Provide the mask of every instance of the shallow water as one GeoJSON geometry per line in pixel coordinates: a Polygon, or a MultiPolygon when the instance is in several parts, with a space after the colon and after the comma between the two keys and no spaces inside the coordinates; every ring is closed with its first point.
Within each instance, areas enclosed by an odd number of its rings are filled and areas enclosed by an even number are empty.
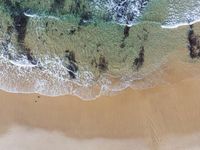
{"type": "Polygon", "coordinates": [[[160,82],[153,79],[146,80],[139,85],[135,86],[137,81],[143,81],[144,78],[160,69],[167,61],[167,57],[175,51],[187,48],[187,35],[188,27],[183,27],[171,30],[166,28],[173,28],[185,24],[199,20],[198,16],[200,5],[200,0],[190,0],[190,2],[183,0],[178,2],[163,0],[153,0],[149,1],[129,0],[124,1],[104,0],[104,3],[97,0],[90,2],[86,0],[72,1],[64,1],[61,5],[52,0],[30,2],[25,0],[18,3],[14,0],[7,4],[4,0],[0,0],[0,55],[0,75],[1,89],[11,92],[30,93],[38,93],[51,96],[56,96],[68,94],[75,95],[87,100],[94,99],[101,95],[109,95],[122,90],[128,87],[141,88],[148,88],[160,82]],[[140,53],[144,58],[144,62],[135,66],[135,61],[140,58],[140,53]]]}

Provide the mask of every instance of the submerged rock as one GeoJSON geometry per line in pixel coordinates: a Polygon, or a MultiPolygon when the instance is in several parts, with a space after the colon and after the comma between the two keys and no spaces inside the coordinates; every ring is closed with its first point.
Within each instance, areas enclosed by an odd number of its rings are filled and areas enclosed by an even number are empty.
{"type": "Polygon", "coordinates": [[[130,27],[126,25],[124,28],[124,38],[127,38],[129,35],[130,27]]]}
{"type": "Polygon", "coordinates": [[[140,50],[139,55],[137,58],[136,57],[133,64],[135,68],[136,66],[136,70],[137,70],[142,67],[142,66],[144,62],[144,53],[145,51],[143,45],[140,50]]]}
{"type": "Polygon", "coordinates": [[[65,0],[54,0],[53,5],[52,3],[50,11],[53,12],[60,11],[64,8],[65,0]]]}
{"type": "Polygon", "coordinates": [[[105,72],[108,68],[108,62],[105,57],[106,56],[101,55],[99,58],[98,67],[99,70],[105,72]]]}
{"type": "MultiPolygon", "coordinates": [[[[13,25],[14,26],[8,26],[7,30],[7,34],[11,37],[12,32],[14,31],[13,28],[14,27],[15,30],[17,34],[17,39],[18,45],[23,52],[24,55],[26,55],[28,60],[34,65],[38,64],[37,63],[36,59],[33,58],[31,51],[31,49],[26,47],[25,44],[25,40],[27,28],[28,23],[29,19],[29,17],[28,17],[24,14],[26,9],[25,9],[21,7],[19,2],[15,2],[13,5],[12,1],[8,0],[4,0],[4,4],[6,8],[7,7],[10,13],[11,18],[13,19],[13,25]]],[[[6,43],[4,43],[4,45],[6,44],[7,45],[11,42],[9,38],[6,43]]],[[[9,56],[9,52],[7,52],[8,54],[9,56]]],[[[7,48],[6,50],[8,50],[7,48]]]]}
{"type": "Polygon", "coordinates": [[[69,12],[75,15],[80,17],[80,20],[78,24],[81,25],[86,25],[89,21],[90,20],[91,20],[93,16],[92,15],[92,11],[90,10],[90,6],[89,6],[90,1],[79,0],[76,0],[72,1],[70,6],[69,8],[69,12]]]}
{"type": "Polygon", "coordinates": [[[26,34],[26,30],[29,19],[29,17],[27,17],[24,13],[26,9],[22,8],[19,2],[15,2],[15,4],[13,4],[11,0],[5,0],[3,1],[5,6],[6,7],[7,7],[10,13],[10,15],[13,20],[13,25],[17,33],[17,37],[18,43],[24,43],[25,38],[26,34]]]}

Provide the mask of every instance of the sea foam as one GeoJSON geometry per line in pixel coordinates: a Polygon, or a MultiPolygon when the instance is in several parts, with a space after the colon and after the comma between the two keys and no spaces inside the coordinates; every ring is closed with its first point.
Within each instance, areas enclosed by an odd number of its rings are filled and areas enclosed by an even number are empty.
{"type": "Polygon", "coordinates": [[[172,29],[174,28],[178,28],[178,27],[192,24],[196,23],[200,21],[200,15],[199,17],[200,11],[200,0],[189,0],[191,1],[183,0],[171,0],[169,1],[168,12],[168,16],[164,22],[163,22],[161,27],[164,28],[172,29]]]}

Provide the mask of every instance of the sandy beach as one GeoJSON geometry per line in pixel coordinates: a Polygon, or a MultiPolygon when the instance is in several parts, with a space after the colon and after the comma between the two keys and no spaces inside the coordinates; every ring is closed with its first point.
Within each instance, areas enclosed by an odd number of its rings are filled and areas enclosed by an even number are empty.
{"type": "MultiPolygon", "coordinates": [[[[52,150],[64,150],[68,149],[81,150],[113,150],[144,150],[148,149],[153,150],[188,150],[198,149],[200,145],[198,141],[200,134],[200,103],[199,99],[200,95],[200,70],[198,70],[199,63],[184,62],[182,58],[177,59],[172,57],[159,75],[164,79],[165,83],[156,86],[148,89],[127,89],[113,96],[103,96],[93,101],[83,101],[76,97],[71,96],[51,97],[47,97],[36,94],[14,94],[0,91],[0,150],[41,150],[45,149],[52,150]]],[[[185,51],[179,51],[179,53],[185,53],[185,51]]]]}
{"type": "Polygon", "coordinates": [[[200,144],[200,68],[200,32],[199,16],[200,0],[176,0],[172,1],[160,0],[136,0],[132,1],[100,0],[51,0],[39,1],[0,0],[0,90],[0,128],[0,150],[200,150],[200,144]],[[11,94],[7,91],[17,92],[11,94]],[[54,98],[50,96],[60,95],[54,98]],[[33,94],[24,94],[29,92],[33,94]]]}

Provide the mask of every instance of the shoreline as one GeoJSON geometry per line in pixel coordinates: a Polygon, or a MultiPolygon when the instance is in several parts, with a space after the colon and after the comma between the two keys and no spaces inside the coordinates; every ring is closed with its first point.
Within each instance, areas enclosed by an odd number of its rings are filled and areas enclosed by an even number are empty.
{"type": "MultiPolygon", "coordinates": [[[[80,145],[75,149],[87,149],[83,143],[88,143],[85,145],[90,145],[104,143],[103,150],[106,144],[109,150],[116,149],[114,145],[118,145],[119,150],[124,149],[124,145],[128,145],[127,150],[131,149],[140,142],[138,149],[144,150],[149,149],[156,150],[175,149],[183,146],[186,150],[192,142],[198,146],[198,140],[200,129],[200,121],[197,119],[200,113],[200,103],[198,99],[200,96],[200,76],[199,63],[193,63],[184,56],[178,55],[186,51],[180,50],[171,57],[161,73],[157,73],[167,82],[148,89],[127,89],[113,96],[102,96],[93,101],[84,101],[74,96],[70,96],[48,97],[36,94],[17,94],[0,91],[0,116],[1,120],[0,127],[0,141],[10,137],[20,136],[25,137],[29,135],[33,135],[38,134],[33,142],[30,138],[26,143],[32,145],[33,149],[37,147],[41,148],[50,145],[46,143],[41,143],[38,140],[44,136],[47,139],[62,142],[58,145],[62,145],[65,141],[72,141],[66,145],[68,146],[80,145]],[[66,140],[60,140],[64,138],[66,140]],[[39,143],[35,143],[37,140],[39,143]]],[[[66,149],[64,145],[59,150],[66,149]]],[[[13,147],[9,150],[15,150],[13,147]]]]}
{"type": "MultiPolygon", "coordinates": [[[[103,109],[104,105],[117,105],[120,103],[135,103],[139,104],[146,103],[150,103],[147,101],[154,101],[153,98],[159,95],[161,96],[159,98],[163,97],[160,95],[166,95],[168,91],[173,93],[171,94],[176,94],[172,89],[177,90],[177,94],[181,94],[180,91],[187,87],[185,85],[191,86],[193,90],[195,86],[197,88],[200,81],[198,78],[200,73],[198,69],[199,65],[198,63],[182,62],[182,60],[174,60],[177,58],[174,56],[176,58],[170,58],[168,64],[164,68],[164,69],[160,75],[164,79],[165,83],[157,85],[154,87],[146,89],[133,89],[129,88],[125,90],[119,92],[118,94],[110,96],[101,96],[95,100],[91,101],[84,101],[75,96],[68,95],[56,97],[50,97],[37,94],[23,94],[9,93],[2,91],[0,92],[3,97],[2,97],[1,101],[5,103],[10,103],[13,101],[17,106],[19,101],[21,105],[25,105],[22,103],[27,103],[31,110],[31,105],[36,105],[42,103],[41,107],[45,107],[45,103],[52,105],[56,105],[57,102],[61,104],[69,103],[75,108],[77,103],[77,107],[87,108],[89,106],[89,110],[95,111],[95,108],[92,108],[93,106],[99,108],[103,109]],[[124,95],[126,95],[126,99],[123,100],[124,95]],[[11,99],[16,98],[16,101],[11,99]]],[[[169,95],[169,100],[173,101],[174,97],[169,95]]],[[[188,92],[193,92],[189,87],[188,92]]],[[[106,111],[110,112],[107,106],[106,111]]],[[[118,108],[120,111],[120,104],[118,108]]],[[[160,102],[164,102],[161,99],[160,102]]],[[[115,106],[110,108],[116,108],[115,106]]],[[[43,111],[40,107],[40,111],[43,111]]],[[[67,108],[72,109],[68,106],[67,108]]],[[[85,110],[88,114],[87,109],[85,110]]],[[[13,109],[15,106],[13,104],[13,109]]],[[[61,107],[64,109],[64,106],[61,107]]],[[[38,110],[33,110],[36,111],[38,110]]]]}
{"type": "Polygon", "coordinates": [[[156,5],[152,5],[145,16],[143,21],[133,27],[110,23],[106,21],[92,22],[93,18],[89,12],[85,12],[85,7],[79,7],[80,3],[87,4],[88,0],[75,1],[71,0],[61,3],[56,0],[52,3],[48,1],[17,2],[18,0],[3,1],[10,10],[6,11],[4,7],[0,5],[1,18],[0,31],[0,85],[0,150],[131,150],[194,150],[199,149],[200,127],[200,52],[200,20],[189,23],[184,23],[167,27],[152,21],[158,21],[165,16],[164,3],[174,5],[171,10],[172,17],[182,16],[181,10],[187,9],[191,12],[189,8],[196,8],[197,2],[193,0],[193,4],[184,0],[180,2],[153,1],[156,5]],[[68,6],[73,7],[77,14],[75,15],[64,16],[64,11],[68,11],[68,6]],[[31,15],[31,9],[43,12],[43,8],[48,11],[50,15],[41,14],[37,16],[37,11],[31,15]],[[59,11],[63,11],[60,19],[56,19],[56,13],[59,17],[59,11]],[[30,7],[30,14],[23,9],[30,7]],[[4,92],[3,88],[15,92],[4,92]],[[174,12],[180,5],[180,10],[174,12]],[[49,95],[62,95],[60,96],[44,96],[49,95]],[[15,91],[26,91],[21,93],[15,91]],[[114,78],[115,74],[119,79],[114,78]]]}

